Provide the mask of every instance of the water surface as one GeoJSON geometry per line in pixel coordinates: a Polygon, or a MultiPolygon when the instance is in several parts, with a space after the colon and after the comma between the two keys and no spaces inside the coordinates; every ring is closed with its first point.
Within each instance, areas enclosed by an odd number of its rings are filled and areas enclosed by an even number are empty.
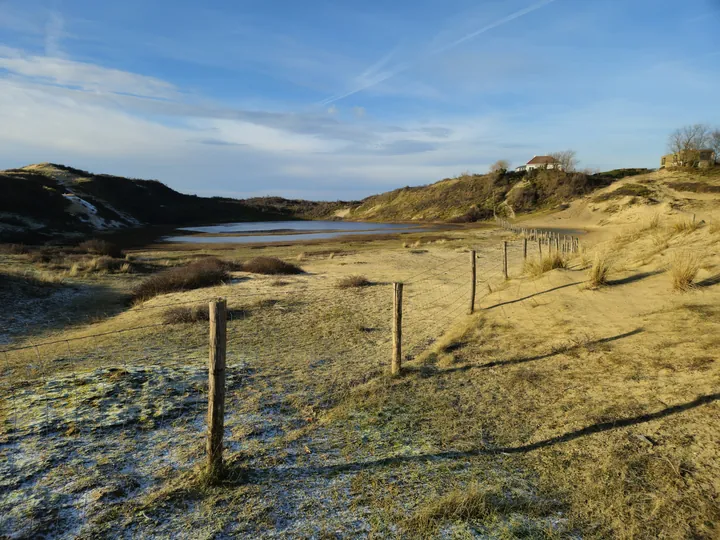
{"type": "Polygon", "coordinates": [[[345,236],[360,235],[392,234],[414,232],[424,232],[437,228],[424,224],[377,223],[338,221],[275,221],[273,222],[243,222],[183,228],[179,230],[198,234],[169,236],[162,239],[167,242],[212,243],[258,243],[298,241],[328,239],[345,236]]]}

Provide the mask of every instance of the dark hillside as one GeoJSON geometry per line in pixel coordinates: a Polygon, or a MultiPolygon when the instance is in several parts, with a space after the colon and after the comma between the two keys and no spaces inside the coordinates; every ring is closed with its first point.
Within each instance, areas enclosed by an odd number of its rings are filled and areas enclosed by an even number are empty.
{"type": "Polygon", "coordinates": [[[510,208],[515,212],[528,212],[561,204],[610,184],[619,176],[618,170],[608,174],[565,173],[560,171],[539,170],[528,173],[506,172],[500,171],[483,175],[466,175],[441,181],[425,186],[403,188],[367,198],[349,214],[349,218],[354,219],[410,221],[415,220],[469,222],[489,219],[501,207],[510,208]]]}

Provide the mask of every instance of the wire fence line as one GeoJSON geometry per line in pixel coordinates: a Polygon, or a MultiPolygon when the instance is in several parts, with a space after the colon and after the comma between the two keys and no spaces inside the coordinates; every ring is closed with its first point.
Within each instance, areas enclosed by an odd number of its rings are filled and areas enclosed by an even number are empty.
{"type": "MultiPolygon", "coordinates": [[[[516,240],[503,248],[500,244],[443,258],[434,254],[432,264],[408,277],[392,276],[390,282],[355,288],[306,284],[301,287],[244,292],[240,285],[230,287],[222,299],[227,311],[222,323],[224,333],[221,369],[211,344],[209,353],[207,324],[178,324],[168,321],[133,325],[95,333],[5,347],[1,352],[0,454],[8,459],[0,459],[0,535],[27,536],[79,533],[104,501],[135,498],[173,475],[202,463],[211,414],[208,406],[216,397],[212,374],[222,371],[224,424],[220,426],[221,446],[232,452],[246,447],[247,425],[276,426],[283,409],[273,404],[248,412],[243,401],[260,386],[291,393],[300,387],[316,396],[318,403],[327,398],[328,379],[340,390],[389,370],[393,343],[393,280],[405,283],[405,301],[402,305],[402,361],[413,360],[496,290],[506,286],[508,278],[520,277],[528,251],[516,240]],[[37,502],[33,511],[18,506],[17,501],[29,497],[37,502]],[[302,376],[288,377],[289,365],[301,372],[302,376]],[[118,479],[108,487],[107,477],[118,479]]],[[[211,304],[219,299],[205,296],[197,299],[136,306],[127,311],[157,320],[161,310],[211,304]]],[[[211,325],[211,342],[217,335],[216,320],[211,325]]]]}

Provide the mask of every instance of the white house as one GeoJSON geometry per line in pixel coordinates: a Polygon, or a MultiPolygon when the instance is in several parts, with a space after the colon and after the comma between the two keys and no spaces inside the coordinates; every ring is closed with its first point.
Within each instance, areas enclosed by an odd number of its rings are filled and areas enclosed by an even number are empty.
{"type": "Polygon", "coordinates": [[[562,170],[562,166],[553,156],[534,156],[527,164],[517,167],[515,171],[519,172],[528,171],[536,169],[557,169],[562,170]]]}

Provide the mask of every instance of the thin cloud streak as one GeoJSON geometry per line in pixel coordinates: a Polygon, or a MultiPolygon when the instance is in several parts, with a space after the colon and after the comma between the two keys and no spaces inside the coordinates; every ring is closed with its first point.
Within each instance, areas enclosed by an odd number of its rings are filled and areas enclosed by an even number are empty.
{"type": "MultiPolygon", "coordinates": [[[[439,48],[432,50],[426,57],[434,56],[446,52],[491,30],[515,20],[540,9],[556,1],[557,0],[541,0],[541,1],[523,9],[517,11],[439,48]]],[[[411,62],[407,62],[400,64],[394,68],[380,74],[373,79],[342,94],[332,96],[320,102],[319,105],[325,106],[353,95],[383,82],[405,71],[418,64],[422,59],[422,57],[411,62]]],[[[393,53],[391,52],[369,69],[364,72],[363,77],[387,63],[393,53]]]]}
{"type": "Polygon", "coordinates": [[[450,43],[431,52],[431,55],[442,53],[454,48],[463,43],[473,39],[481,34],[524,16],[556,1],[557,0],[543,0],[535,4],[515,12],[476,31],[470,33],[450,43]]]}

